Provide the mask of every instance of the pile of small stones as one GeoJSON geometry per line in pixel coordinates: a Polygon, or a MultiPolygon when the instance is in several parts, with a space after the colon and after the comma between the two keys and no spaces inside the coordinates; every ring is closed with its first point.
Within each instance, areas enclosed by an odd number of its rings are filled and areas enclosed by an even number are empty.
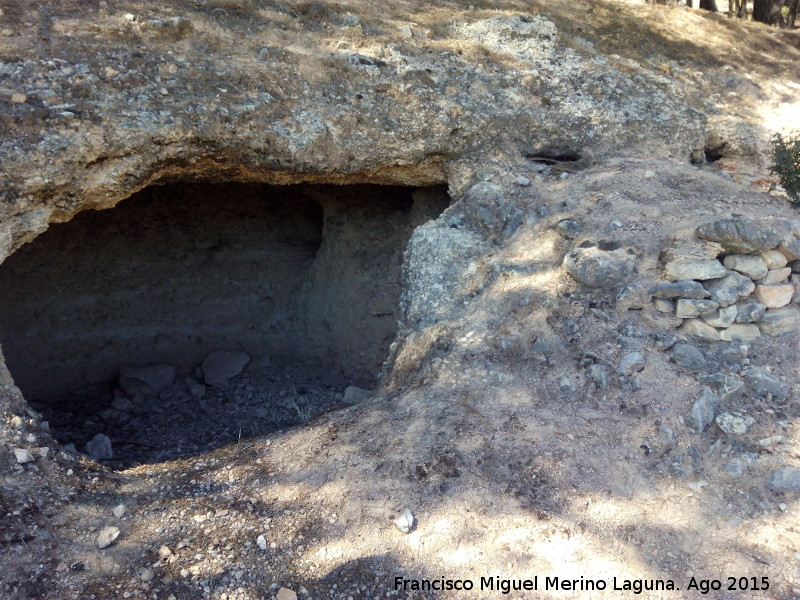
{"type": "Polygon", "coordinates": [[[122,367],[116,389],[91,396],[69,397],[62,400],[60,411],[44,406],[39,409],[49,418],[53,434],[68,450],[81,451],[89,457],[116,469],[198,455],[222,446],[281,429],[302,425],[322,413],[363,400],[370,392],[347,384],[348,380],[334,374],[273,365],[267,357],[251,361],[249,356],[240,352],[216,351],[208,355],[196,372],[178,380],[174,366],[122,367]]]}
{"type": "Polygon", "coordinates": [[[736,217],[717,221],[697,227],[697,237],[705,241],[700,244],[672,248],[665,252],[665,275],[670,281],[657,284],[650,290],[656,310],[675,317],[674,324],[687,334],[705,341],[750,341],[763,335],[777,336],[800,328],[800,310],[790,305],[800,299],[800,224],[786,220],[768,222],[736,217]]]}

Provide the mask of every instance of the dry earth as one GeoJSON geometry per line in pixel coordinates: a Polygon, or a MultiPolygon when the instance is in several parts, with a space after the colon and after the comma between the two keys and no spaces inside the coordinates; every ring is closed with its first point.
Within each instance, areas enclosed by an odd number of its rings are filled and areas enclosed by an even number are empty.
{"type": "MultiPolygon", "coordinates": [[[[798,218],[767,168],[769,134],[798,126],[800,37],[698,11],[597,0],[576,2],[0,1],[0,245],[6,286],[31,286],[18,306],[3,292],[5,320],[38,301],[55,272],[65,277],[61,289],[43,295],[51,309],[37,324],[35,361],[23,341],[1,339],[9,363],[0,363],[0,597],[62,599],[512,598],[800,598],[800,492],[768,485],[777,469],[800,468],[797,330],[751,342],[702,342],[672,328],[678,323],[617,295],[625,280],[647,288],[664,279],[662,252],[676,240],[694,243],[696,226],[731,215],[798,218]],[[58,398],[46,390],[54,374],[103,363],[102,344],[85,359],[47,356],[47,332],[78,331],[78,354],[93,336],[74,326],[72,298],[81,279],[109,273],[108,229],[98,226],[69,243],[86,248],[87,273],[71,281],[59,252],[74,246],[42,245],[55,270],[39,259],[21,282],[14,261],[95,210],[153,190],[179,189],[159,210],[176,221],[162,237],[153,240],[169,246],[194,211],[167,208],[228,195],[243,214],[244,196],[216,187],[213,194],[160,186],[297,185],[297,197],[347,207],[347,188],[326,194],[323,186],[375,184],[413,187],[415,197],[387,233],[362,214],[325,210],[318,240],[310,217],[292,239],[314,240],[313,250],[277,268],[275,281],[299,272],[296,307],[286,291],[286,322],[274,320],[246,350],[272,343],[263,375],[208,388],[202,403],[189,392],[203,354],[222,340],[231,346],[229,326],[248,332],[262,324],[245,309],[231,311],[242,319],[208,331],[176,364],[173,395],[114,394],[114,386],[92,395],[60,383],[81,421],[66,427],[58,398]],[[755,367],[775,376],[768,394],[750,386],[722,401],[719,411],[738,412],[754,419],[746,434],[728,434],[714,424],[697,433],[683,420],[716,372],[740,380],[755,367]],[[112,441],[119,422],[92,414],[91,398],[125,398],[140,409],[125,417],[128,440],[157,447],[117,463],[93,461],[60,442],[95,433],[85,418],[103,426],[112,441]],[[625,249],[636,269],[607,287],[581,286],[563,267],[564,255],[584,242],[625,249]],[[473,591],[417,591],[395,579],[471,580],[473,591]],[[451,205],[415,213],[421,188],[447,185],[451,205]],[[669,350],[682,341],[703,353],[704,363],[693,371],[677,366],[669,350]],[[235,437],[237,426],[296,405],[296,418],[281,413],[260,431],[235,437]],[[405,230],[383,262],[345,250],[373,247],[405,230]],[[187,444],[182,454],[174,451],[175,428],[202,438],[207,422],[209,447],[187,444]],[[674,581],[675,591],[613,590],[626,582],[674,581]],[[352,383],[375,387],[360,404],[342,405],[352,383]],[[538,589],[504,594],[502,581],[535,580],[538,589]],[[397,320],[396,337],[385,339],[386,314],[397,320]],[[353,242],[328,247],[330,229],[353,242]],[[112,526],[119,534],[106,548],[97,547],[112,526]],[[411,531],[401,531],[405,509],[414,513],[411,531]],[[703,593],[701,581],[719,580],[722,588],[703,593]],[[626,358],[638,352],[641,360],[626,368],[626,358]]],[[[238,291],[237,256],[254,258],[214,229],[202,269],[228,270],[231,279],[213,282],[238,291]]],[[[116,252],[135,293],[162,254],[116,252]]],[[[125,285],[92,288],[84,294],[100,325],[125,285]]],[[[145,353],[164,350],[138,329],[127,347],[132,362],[149,363],[145,353]]],[[[200,304],[226,295],[175,285],[200,304]]],[[[159,313],[165,302],[121,294],[121,306],[139,302],[159,313]]],[[[286,256],[286,247],[268,251],[262,265],[286,256]]]]}

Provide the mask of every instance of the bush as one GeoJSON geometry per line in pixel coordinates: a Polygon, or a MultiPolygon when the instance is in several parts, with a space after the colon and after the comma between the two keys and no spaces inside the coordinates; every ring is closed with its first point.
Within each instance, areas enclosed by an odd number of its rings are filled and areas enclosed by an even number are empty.
{"type": "Polygon", "coordinates": [[[793,203],[800,204],[800,134],[785,138],[780,134],[776,134],[773,139],[773,164],[770,170],[776,174],[793,203]]]}

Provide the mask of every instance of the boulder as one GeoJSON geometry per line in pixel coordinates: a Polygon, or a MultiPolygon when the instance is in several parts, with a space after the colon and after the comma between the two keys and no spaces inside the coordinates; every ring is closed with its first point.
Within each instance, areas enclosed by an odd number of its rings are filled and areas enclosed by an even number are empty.
{"type": "Polygon", "coordinates": [[[595,288],[603,288],[616,287],[625,283],[634,272],[636,264],[636,257],[632,250],[621,248],[616,248],[612,250],[604,250],[601,246],[593,245],[582,245],[569,251],[565,257],[564,264],[566,269],[575,280],[584,285],[595,288]]]}
{"type": "Polygon", "coordinates": [[[245,353],[239,352],[217,350],[210,353],[203,362],[201,366],[205,383],[212,386],[222,386],[230,379],[239,375],[250,360],[249,356],[245,353]]]}
{"type": "Polygon", "coordinates": [[[696,231],[697,236],[720,243],[727,252],[746,254],[758,253],[773,249],[778,246],[787,233],[786,228],[779,223],[752,219],[747,217],[737,216],[737,217],[717,219],[711,222],[699,226],[696,231]]]}
{"type": "Polygon", "coordinates": [[[113,458],[113,454],[112,445],[109,437],[103,434],[97,434],[86,444],[85,448],[86,454],[93,460],[107,460],[113,458]]]}
{"type": "Polygon", "coordinates": [[[119,386],[130,398],[138,394],[156,394],[166,387],[174,382],[175,374],[175,368],[169,365],[157,365],[145,367],[136,367],[128,366],[120,368],[119,386]]]}

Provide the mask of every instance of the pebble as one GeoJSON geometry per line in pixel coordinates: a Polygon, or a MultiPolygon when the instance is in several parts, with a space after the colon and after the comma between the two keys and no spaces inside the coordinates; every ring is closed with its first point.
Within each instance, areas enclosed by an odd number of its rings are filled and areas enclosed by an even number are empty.
{"type": "Polygon", "coordinates": [[[13,450],[16,460],[18,464],[24,464],[33,462],[35,459],[31,453],[27,449],[21,448],[14,448],[13,450]]]}
{"type": "Polygon", "coordinates": [[[297,594],[292,590],[288,588],[281,587],[275,596],[276,600],[297,600],[297,594]]]}
{"type": "Polygon", "coordinates": [[[16,93],[11,96],[11,102],[13,103],[22,104],[20,103],[25,103],[27,99],[27,95],[20,93],[16,93]]]}
{"type": "Polygon", "coordinates": [[[266,539],[264,535],[259,535],[257,538],[256,543],[257,547],[262,551],[266,551],[267,549],[267,543],[266,539]]]}
{"type": "Polygon", "coordinates": [[[101,530],[97,538],[97,544],[99,549],[105,549],[114,543],[120,534],[120,530],[114,526],[107,526],[101,530]]]}
{"type": "Polygon", "coordinates": [[[393,523],[397,529],[403,533],[410,533],[414,528],[416,519],[412,509],[406,508],[401,515],[394,520],[393,523]]]}
{"type": "Polygon", "coordinates": [[[141,573],[140,578],[145,583],[149,582],[154,578],[154,574],[153,570],[148,568],[149,569],[146,569],[141,573]]]}
{"type": "Polygon", "coordinates": [[[123,517],[126,513],[127,509],[125,505],[123,504],[119,504],[113,508],[113,515],[118,519],[123,517]]]}
{"type": "Polygon", "coordinates": [[[528,187],[531,185],[531,181],[529,178],[522,176],[518,176],[515,180],[516,184],[522,187],[528,187]]]}
{"type": "Polygon", "coordinates": [[[629,376],[636,372],[640,371],[644,368],[646,361],[644,354],[640,352],[632,352],[625,355],[620,361],[616,370],[619,375],[629,376]]]}
{"type": "Polygon", "coordinates": [[[560,233],[569,238],[575,237],[583,231],[583,227],[577,222],[572,219],[564,219],[559,221],[556,227],[560,233]]]}

